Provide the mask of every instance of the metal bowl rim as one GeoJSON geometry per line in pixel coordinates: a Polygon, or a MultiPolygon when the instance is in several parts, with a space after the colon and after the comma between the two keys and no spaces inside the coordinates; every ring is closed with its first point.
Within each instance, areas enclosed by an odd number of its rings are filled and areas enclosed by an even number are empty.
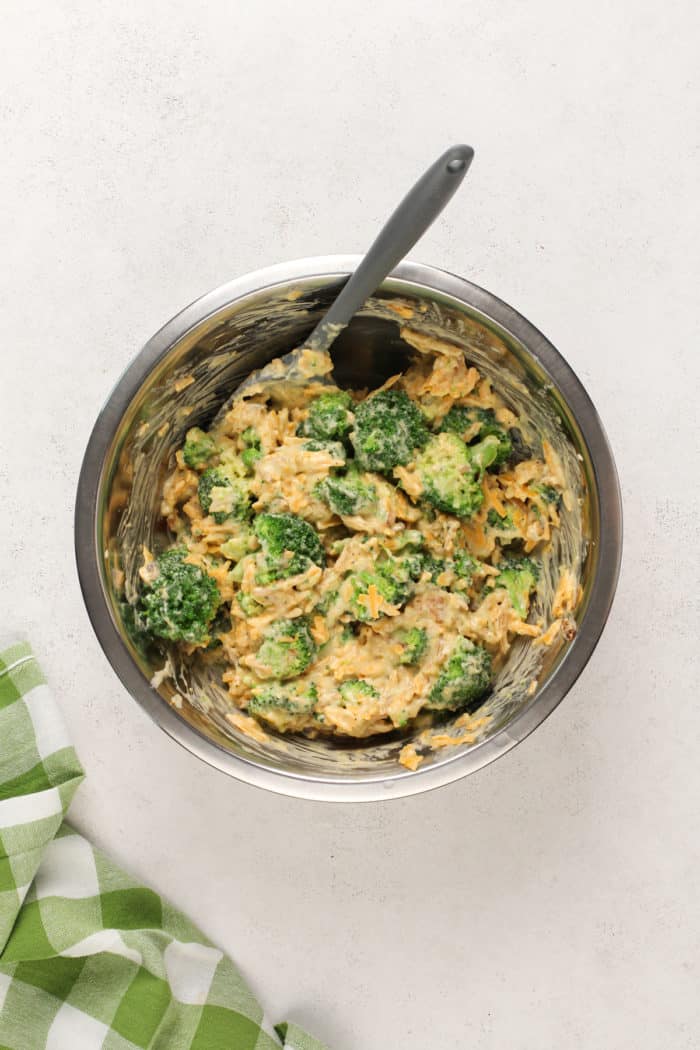
{"type": "Polygon", "coordinates": [[[108,661],[134,699],[173,740],[210,765],[249,784],[290,796],[320,801],[355,802],[404,797],[446,785],[490,763],[521,742],[551,714],[572,687],[592,655],[607,620],[616,589],[622,550],[622,509],[618,478],[611,449],[594,405],[574,371],[541,332],[514,309],[487,290],[449,272],[417,262],[403,261],[387,278],[444,295],[483,314],[520,343],[554,381],[579,427],[590,454],[600,505],[600,531],[597,568],[591,588],[588,605],[574,642],[548,681],[509,723],[493,736],[465,752],[457,752],[415,772],[399,769],[389,776],[352,779],[278,771],[230,753],[185,721],[142,676],[113,621],[101,577],[96,511],[105,458],[126,409],[158,361],[191,330],[235,301],[284,282],[319,277],[344,277],[353,271],[362,256],[335,255],[300,259],[263,268],[227,282],[189,304],[152,336],[119,378],[94,424],[80,471],[75,510],[75,551],[80,584],[90,620],[108,661]]]}

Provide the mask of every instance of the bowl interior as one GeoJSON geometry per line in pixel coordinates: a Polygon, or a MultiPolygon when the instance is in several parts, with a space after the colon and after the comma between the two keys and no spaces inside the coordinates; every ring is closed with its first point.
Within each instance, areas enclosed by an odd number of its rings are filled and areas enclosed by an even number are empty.
{"type": "MultiPolygon", "coordinates": [[[[119,412],[98,482],[95,521],[101,583],[111,617],[140,675],[139,694],[149,693],[206,739],[243,761],[298,777],[383,780],[412,775],[396,763],[399,750],[420,732],[420,727],[365,741],[340,741],[269,734],[266,741],[254,740],[235,729],[224,717],[228,706],[218,669],[195,662],[186,663],[138,639],[129,603],[136,595],[142,545],[159,548],[159,490],[170,460],[190,426],[207,424],[238,383],[252,370],[301,343],[339,289],[343,280],[329,274],[280,281],[234,299],[171,340],[167,327],[149,344],[152,366],[124,410],[119,412]]],[[[547,620],[560,567],[567,566],[581,582],[581,597],[574,617],[580,622],[585,615],[596,571],[600,510],[590,450],[552,370],[546,371],[532,346],[525,346],[515,335],[476,306],[409,280],[389,279],[336,341],[333,354],[339,385],[374,388],[405,366],[413,352],[401,336],[402,326],[455,341],[516,409],[524,410],[529,422],[528,439],[536,444],[547,438],[558,451],[574,498],[554,539],[535,613],[547,620]]],[[[485,717],[465,742],[427,753],[421,770],[453,760],[455,754],[481,747],[537,701],[541,689],[556,673],[572,644],[561,638],[550,649],[519,640],[480,715],[485,717]]]]}

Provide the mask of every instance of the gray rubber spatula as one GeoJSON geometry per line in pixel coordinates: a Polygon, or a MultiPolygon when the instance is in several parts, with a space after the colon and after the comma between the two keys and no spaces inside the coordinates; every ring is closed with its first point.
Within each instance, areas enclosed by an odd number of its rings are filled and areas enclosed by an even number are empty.
{"type": "Polygon", "coordinates": [[[333,304],[302,346],[247,378],[235,392],[234,398],[238,398],[248,386],[269,382],[277,384],[286,379],[298,384],[323,377],[324,368],[314,376],[303,376],[296,367],[303,351],[327,351],[339,334],[393,269],[406,255],[441,212],[459,187],[473,159],[474,150],[468,145],[455,145],[442,154],[417,182],[395,210],[355,271],[350,277],[333,304]],[[284,377],[282,368],[289,370],[284,377]]]}
{"type": "Polygon", "coordinates": [[[422,176],[395,210],[333,304],[305,342],[307,348],[327,351],[337,336],[385,279],[391,271],[407,254],[442,211],[459,187],[474,157],[474,149],[465,145],[456,145],[447,150],[422,176]]]}

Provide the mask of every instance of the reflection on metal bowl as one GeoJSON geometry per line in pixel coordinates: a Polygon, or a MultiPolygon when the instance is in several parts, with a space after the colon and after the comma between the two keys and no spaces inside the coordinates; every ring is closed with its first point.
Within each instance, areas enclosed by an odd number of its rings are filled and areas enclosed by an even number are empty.
{"type": "Polygon", "coordinates": [[[259,741],[241,733],[225,719],[226,693],[212,668],[173,659],[166,674],[162,649],[141,647],[131,635],[129,600],[135,596],[142,544],[157,544],[159,490],[167,465],[189,426],[206,424],[247,374],[303,341],[359,260],[354,257],[327,257],[277,265],[231,282],[187,307],[148,342],[118,382],[95,424],[82,465],[76,508],[76,550],[80,580],[91,620],[108,659],[130,693],[167,733],[202,760],[248,783],[298,797],[339,801],[364,801],[411,795],[455,780],[494,760],[530,734],[562,700],[586,664],[603,629],[615,592],[621,552],[621,502],[613,458],[597,413],[579,381],[557,351],[529,322],[488,292],[443,271],[413,263],[401,263],[337,341],[332,352],[340,384],[373,388],[405,366],[410,349],[400,337],[400,325],[456,342],[505,397],[529,419],[534,432],[557,446],[574,497],[548,557],[549,581],[539,611],[545,619],[559,568],[568,565],[580,581],[580,600],[573,616],[577,627],[548,649],[517,641],[487,703],[483,728],[465,743],[427,752],[420,769],[412,772],[397,764],[398,753],[418,729],[364,741],[273,735],[259,741]]]}

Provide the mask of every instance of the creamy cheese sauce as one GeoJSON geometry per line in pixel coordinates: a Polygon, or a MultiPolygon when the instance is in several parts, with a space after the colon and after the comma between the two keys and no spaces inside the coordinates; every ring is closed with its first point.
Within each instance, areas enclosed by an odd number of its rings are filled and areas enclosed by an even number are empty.
{"type": "MultiPolygon", "coordinates": [[[[540,690],[559,663],[586,607],[589,579],[596,552],[590,540],[589,517],[597,512],[588,490],[590,465],[577,433],[572,413],[548,378],[507,333],[438,296],[399,298],[394,292],[371,297],[357,318],[355,337],[334,349],[335,365],[360,378],[374,373],[374,351],[364,355],[358,335],[364,327],[372,341],[383,330],[388,341],[376,359],[380,368],[393,357],[405,359],[396,336],[398,323],[405,345],[423,337],[428,355],[434,355],[430,342],[453,344],[512,412],[535,459],[546,463],[545,442],[551,445],[562,468],[564,484],[559,524],[533,553],[542,567],[527,619],[543,631],[536,645],[530,636],[514,636],[507,657],[499,661],[491,694],[474,714],[447,714],[434,720],[423,712],[403,729],[366,738],[279,732],[264,728],[234,703],[222,679],[224,654],[161,644],[143,646],[134,630],[134,613],[142,585],[143,545],[157,552],[174,539],[159,511],[165,478],[172,471],[187,428],[225,415],[232,405],[225,399],[272,354],[281,354],[311,329],[329,303],[309,282],[304,288],[284,286],[236,311],[235,324],[218,320],[211,333],[198,329],[183,339],[162,372],[154,372],[144,397],[130,409],[111,468],[104,511],[104,573],[114,612],[147,679],[162,668],[154,683],[164,701],[180,707],[181,718],[222,747],[255,763],[293,770],[301,774],[356,777],[387,776],[400,756],[408,767],[415,761],[431,766],[443,760],[439,748],[454,752],[477,747],[510,725],[522,709],[537,701],[540,690]],[[175,389],[175,384],[193,375],[196,383],[175,389]],[[562,595],[565,607],[555,612],[555,597],[562,595]]],[[[453,520],[435,529],[435,539],[452,544],[460,522],[453,520]]]]}
{"type": "MultiPolygon", "coordinates": [[[[246,446],[245,432],[255,431],[261,454],[242,478],[254,513],[292,514],[309,522],[320,535],[326,565],[311,564],[295,575],[265,583],[260,578],[260,551],[250,527],[233,517],[221,519],[227,494],[215,488],[207,514],[197,494],[202,469],[192,469],[179,450],[162,487],[161,512],[174,547],[187,549],[187,560],[214,579],[230,623],[216,634],[217,648],[204,652],[211,638],[198,645],[179,643],[178,658],[188,660],[195,652],[220,673],[229,697],[220,714],[236,729],[260,742],[268,731],[366,738],[405,727],[421,714],[455,645],[464,637],[489,652],[495,677],[499,677],[520,638],[544,648],[576,631],[572,616],[580,591],[575,571],[561,566],[560,509],[572,510],[577,498],[570,485],[571,473],[550,440],[538,441],[533,422],[518,411],[517,379],[510,377],[511,396],[496,389],[492,378],[452,343],[406,326],[401,338],[417,352],[406,372],[391,377],[382,388],[405,392],[420,409],[435,433],[453,406],[491,411],[501,429],[517,429],[532,452],[481,474],[482,505],[466,519],[438,510],[426,501],[424,484],[414,458],[386,474],[363,471],[363,480],[375,493],[370,510],[340,516],[319,494],[319,484],[343,471],[346,455],[331,446],[314,448],[301,434],[312,399],[332,385],[307,381],[328,371],[327,354],[318,362],[310,350],[299,361],[297,381],[290,383],[275,362],[245,384],[210,432],[218,451],[212,463],[238,461],[246,446]],[[269,670],[258,654],[273,623],[304,617],[316,648],[311,666],[293,679],[295,693],[314,696],[313,705],[271,707],[251,717],[248,711],[256,690],[270,681],[269,670]],[[409,599],[393,605],[372,583],[358,594],[353,582],[359,573],[372,573],[381,558],[401,558],[408,532],[426,555],[449,561],[467,553],[476,560],[471,578],[460,580],[449,566],[435,576],[425,569],[412,581],[409,599]],[[511,551],[537,559],[542,569],[532,601],[518,611],[505,587],[498,586],[499,564],[511,551]],[[415,666],[401,662],[403,632],[420,627],[428,635],[423,658],[415,666]],[[359,678],[370,687],[362,694],[343,696],[340,686],[359,678]],[[243,557],[230,554],[244,533],[247,545],[243,557]],[[352,598],[367,614],[361,623],[353,612],[352,598]]],[[[474,742],[492,717],[487,708],[457,716],[448,732],[429,727],[401,750],[399,759],[408,769],[417,769],[425,750],[474,742]]],[[[144,583],[153,578],[153,556],[146,549],[140,571],[144,583]]],[[[367,392],[352,392],[355,408],[367,392]]],[[[180,393],[190,384],[180,379],[174,387],[180,393]]]]}

